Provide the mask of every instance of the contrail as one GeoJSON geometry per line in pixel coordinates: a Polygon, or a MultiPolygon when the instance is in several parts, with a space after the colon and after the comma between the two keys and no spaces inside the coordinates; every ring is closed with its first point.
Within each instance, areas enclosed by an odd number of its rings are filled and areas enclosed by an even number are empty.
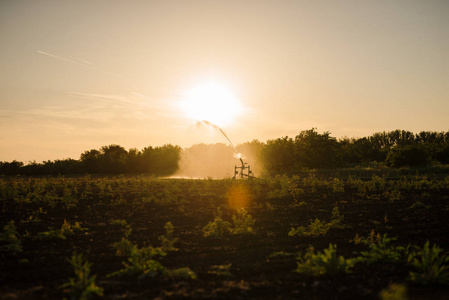
{"type": "Polygon", "coordinates": [[[78,58],[78,60],[86,64],[92,65],[94,64],[90,62],[85,60],[81,59],[78,58]]]}
{"type": "Polygon", "coordinates": [[[72,60],[58,56],[54,55],[50,53],[38,50],[37,52],[44,55],[58,59],[64,61],[74,64],[90,69],[105,73],[116,76],[120,77],[120,76],[114,73],[97,68],[89,65],[85,64],[86,63],[90,64],[92,64],[92,63],[85,61],[82,63],[72,60]]]}

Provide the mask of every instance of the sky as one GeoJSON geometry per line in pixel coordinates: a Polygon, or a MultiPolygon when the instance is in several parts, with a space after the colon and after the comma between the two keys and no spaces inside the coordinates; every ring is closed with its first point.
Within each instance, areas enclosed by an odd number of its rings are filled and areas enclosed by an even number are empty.
{"type": "MultiPolygon", "coordinates": [[[[38,161],[71,158],[78,159],[82,152],[111,144],[140,149],[172,143],[186,148],[199,143],[229,143],[214,126],[200,125],[186,107],[194,90],[212,81],[222,86],[221,95],[231,95],[239,106],[231,106],[234,114],[220,126],[235,145],[257,139],[263,142],[285,136],[294,137],[301,131],[316,128],[320,132],[329,131],[333,137],[363,137],[378,132],[399,129],[413,131],[449,131],[449,0],[386,0],[372,1],[356,0],[326,1],[252,0],[138,1],[0,0],[0,157],[0,161],[38,161]]],[[[221,102],[222,113],[230,113],[221,102]]],[[[198,108],[209,106],[203,103],[198,108]]]]}

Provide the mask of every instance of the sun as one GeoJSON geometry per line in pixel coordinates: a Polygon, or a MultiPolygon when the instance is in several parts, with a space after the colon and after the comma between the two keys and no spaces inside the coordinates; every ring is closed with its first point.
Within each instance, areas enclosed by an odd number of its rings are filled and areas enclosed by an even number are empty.
{"type": "Polygon", "coordinates": [[[224,126],[233,122],[236,116],[242,113],[242,107],[237,98],[229,87],[223,83],[213,80],[209,80],[192,88],[185,93],[181,106],[186,116],[196,121],[208,121],[219,126],[224,126]]]}

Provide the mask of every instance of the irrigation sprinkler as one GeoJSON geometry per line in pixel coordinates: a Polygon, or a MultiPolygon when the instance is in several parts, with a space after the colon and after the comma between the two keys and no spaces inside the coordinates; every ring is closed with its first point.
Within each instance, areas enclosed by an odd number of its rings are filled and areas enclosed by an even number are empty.
{"type": "Polygon", "coordinates": [[[241,166],[235,166],[234,175],[233,179],[237,179],[237,177],[238,175],[240,179],[245,179],[243,178],[249,179],[256,178],[252,175],[253,173],[249,165],[242,160],[242,158],[239,158],[241,162],[241,166]]]}
{"type": "Polygon", "coordinates": [[[235,166],[233,179],[237,179],[237,175],[241,179],[248,179],[257,178],[255,177],[254,177],[250,167],[251,166],[246,163],[245,163],[241,157],[241,154],[237,153],[236,149],[234,145],[229,138],[221,128],[214,124],[208,121],[204,120],[202,122],[215,128],[220,131],[223,135],[229,142],[233,148],[235,154],[239,159],[241,163],[241,166],[235,166]]]}

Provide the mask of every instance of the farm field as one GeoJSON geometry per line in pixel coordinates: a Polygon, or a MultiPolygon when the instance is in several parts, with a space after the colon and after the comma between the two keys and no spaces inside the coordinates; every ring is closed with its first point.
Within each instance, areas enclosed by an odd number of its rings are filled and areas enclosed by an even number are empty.
{"type": "Polygon", "coordinates": [[[221,180],[163,179],[142,176],[124,177],[51,177],[37,178],[3,177],[0,181],[1,219],[0,226],[0,299],[168,299],[449,299],[449,176],[409,176],[389,178],[375,175],[369,178],[343,177],[319,177],[311,173],[303,176],[279,176],[267,179],[241,180],[225,179],[221,180]]]}

